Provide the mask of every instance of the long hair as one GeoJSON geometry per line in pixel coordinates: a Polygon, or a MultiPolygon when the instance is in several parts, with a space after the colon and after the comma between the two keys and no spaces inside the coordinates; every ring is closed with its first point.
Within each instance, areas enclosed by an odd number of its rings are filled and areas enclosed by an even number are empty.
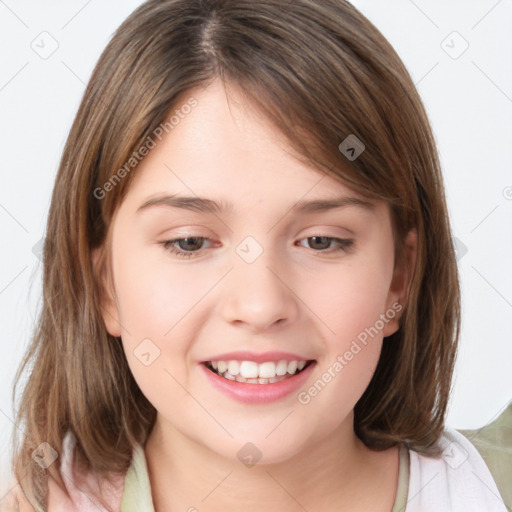
{"type": "Polygon", "coordinates": [[[62,483],[56,463],[43,470],[30,455],[44,442],[59,453],[67,430],[76,436],[78,454],[84,466],[102,476],[125,472],[130,465],[133,447],[147,440],[157,412],[138,387],[127,364],[120,339],[108,334],[99,308],[104,293],[102,275],[112,275],[107,250],[97,269],[91,262],[91,249],[108,244],[109,225],[138,169],[126,164],[168,118],[172,109],[187,101],[188,90],[206,86],[217,78],[237,84],[243,92],[281,132],[304,162],[312,164],[365,196],[385,201],[390,205],[397,263],[404,259],[404,237],[412,227],[418,230],[418,253],[398,331],[385,339],[375,375],[355,407],[354,432],[369,448],[381,450],[402,442],[423,454],[433,454],[444,427],[460,325],[460,295],[457,268],[437,150],[424,106],[403,63],[380,31],[346,0],[149,0],[136,9],[116,31],[94,69],[68,137],[57,174],[47,222],[43,258],[43,304],[31,343],[16,374],[12,400],[24,370],[29,372],[15,420],[25,430],[20,440],[13,434],[13,472],[28,499],[37,511],[44,511],[48,476],[62,483]],[[350,161],[338,147],[351,134],[366,145],[359,157],[350,161]],[[114,180],[108,193],[97,193],[114,180]]]}

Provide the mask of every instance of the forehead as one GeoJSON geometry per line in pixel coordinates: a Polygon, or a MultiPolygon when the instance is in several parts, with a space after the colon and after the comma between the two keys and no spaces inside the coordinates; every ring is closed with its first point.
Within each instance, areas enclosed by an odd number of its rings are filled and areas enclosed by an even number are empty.
{"type": "Polygon", "coordinates": [[[340,202],[372,211],[371,202],[335,178],[318,169],[301,162],[281,133],[235,88],[225,89],[221,81],[215,81],[206,88],[197,88],[181,95],[170,114],[180,120],[158,140],[136,169],[127,199],[137,200],[137,209],[150,201],[184,206],[197,211],[237,214],[241,208],[256,208],[277,204],[285,205],[293,204],[296,211],[319,211],[328,209],[317,200],[340,202]],[[195,108],[179,110],[192,98],[197,102],[195,108]],[[166,196],[178,195],[184,199],[162,199],[166,196]]]}

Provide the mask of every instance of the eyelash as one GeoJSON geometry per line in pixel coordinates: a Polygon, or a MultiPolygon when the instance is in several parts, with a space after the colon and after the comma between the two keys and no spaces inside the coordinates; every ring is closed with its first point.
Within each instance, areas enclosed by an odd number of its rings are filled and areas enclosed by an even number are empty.
{"type": "MultiPolygon", "coordinates": [[[[177,248],[174,244],[188,239],[211,240],[206,237],[199,237],[191,236],[189,237],[171,240],[160,242],[163,246],[165,250],[181,258],[190,258],[200,251],[184,251],[177,248]]],[[[305,238],[301,240],[306,240],[314,238],[324,238],[335,242],[339,245],[330,250],[313,250],[320,253],[327,252],[327,253],[336,252],[350,252],[354,246],[354,239],[343,239],[320,235],[315,235],[313,236],[305,238]]]]}

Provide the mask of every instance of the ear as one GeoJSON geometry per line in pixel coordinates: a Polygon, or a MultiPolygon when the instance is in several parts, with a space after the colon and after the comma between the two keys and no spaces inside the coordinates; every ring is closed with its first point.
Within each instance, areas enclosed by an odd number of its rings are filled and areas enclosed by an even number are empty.
{"type": "Polygon", "coordinates": [[[418,247],[417,242],[417,231],[415,227],[408,232],[405,238],[404,245],[404,254],[402,260],[395,265],[386,303],[386,310],[390,309],[396,312],[395,316],[386,323],[382,333],[384,337],[388,336],[396,332],[399,328],[399,320],[404,310],[407,303],[411,278],[415,267],[417,256],[418,247]]]}
{"type": "Polygon", "coordinates": [[[100,308],[107,332],[115,337],[121,337],[121,325],[119,319],[119,311],[114,299],[114,295],[111,284],[108,279],[108,275],[105,268],[100,268],[100,262],[103,255],[104,247],[93,248],[91,253],[92,265],[101,287],[100,294],[100,308]]]}

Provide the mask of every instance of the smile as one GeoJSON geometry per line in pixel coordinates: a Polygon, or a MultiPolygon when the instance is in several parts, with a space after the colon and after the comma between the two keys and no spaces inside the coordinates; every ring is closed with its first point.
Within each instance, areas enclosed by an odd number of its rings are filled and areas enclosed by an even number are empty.
{"type": "Polygon", "coordinates": [[[209,361],[204,363],[208,369],[225,379],[249,384],[271,384],[279,382],[299,373],[313,361],[297,360],[281,360],[277,362],[271,361],[264,362],[259,364],[254,361],[245,360],[241,361],[235,360],[226,361],[220,360],[218,361],[209,361]]]}
{"type": "Polygon", "coordinates": [[[267,361],[262,357],[260,363],[246,359],[240,360],[232,359],[204,361],[198,365],[207,381],[217,390],[231,399],[249,404],[262,404],[282,400],[296,392],[308,381],[316,365],[316,360],[293,359],[287,360],[280,358],[274,361],[267,361]]]}

